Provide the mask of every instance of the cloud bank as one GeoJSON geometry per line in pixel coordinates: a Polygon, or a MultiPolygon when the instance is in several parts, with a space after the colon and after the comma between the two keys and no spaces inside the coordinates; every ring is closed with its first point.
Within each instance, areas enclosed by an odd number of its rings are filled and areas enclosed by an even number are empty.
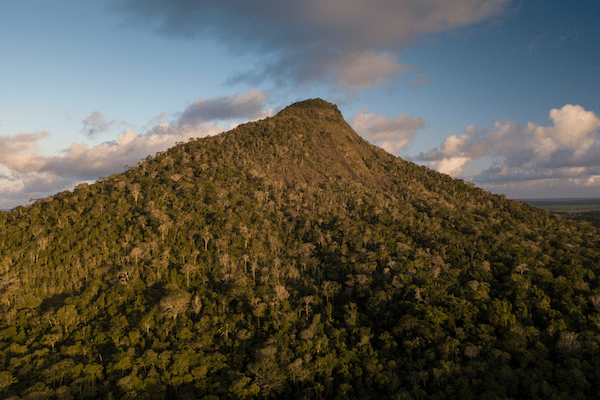
{"type": "Polygon", "coordinates": [[[366,106],[359,109],[349,120],[354,130],[369,142],[382,148],[392,154],[396,154],[403,149],[415,138],[417,131],[425,126],[424,121],[421,117],[412,117],[407,114],[399,114],[396,119],[392,119],[384,115],[378,115],[366,112],[369,108],[366,106]]]}
{"type": "Polygon", "coordinates": [[[498,190],[512,189],[521,191],[544,185],[571,187],[597,187],[600,183],[600,119],[594,112],[585,110],[582,106],[569,104],[559,109],[552,109],[548,115],[552,125],[546,126],[530,123],[524,125],[508,120],[496,121],[493,129],[477,129],[473,126],[468,126],[462,135],[453,135],[446,138],[440,147],[419,155],[418,160],[426,162],[430,167],[453,176],[460,176],[464,167],[468,162],[484,157],[490,157],[495,160],[495,164],[473,177],[472,182],[498,190]]]}
{"type": "Polygon", "coordinates": [[[24,173],[30,172],[39,169],[42,165],[36,155],[39,149],[37,142],[42,139],[50,137],[50,133],[46,131],[39,131],[34,133],[22,133],[12,136],[4,136],[0,135],[0,163],[9,169],[19,172],[24,173]]]}
{"type": "MultiPolygon", "coordinates": [[[[231,83],[244,82],[256,85],[268,80],[282,86],[312,83],[331,83],[337,90],[352,91],[371,89],[393,81],[402,75],[419,69],[414,66],[401,62],[399,58],[400,49],[424,35],[457,30],[501,15],[510,4],[509,0],[408,0],[400,3],[380,0],[293,0],[270,2],[242,2],[230,0],[215,2],[191,1],[178,1],[114,0],[111,9],[125,17],[125,25],[142,26],[164,36],[179,38],[212,38],[225,45],[233,52],[259,54],[265,61],[251,69],[231,78],[231,83]]],[[[430,82],[422,76],[414,79],[414,87],[430,82]]]]}

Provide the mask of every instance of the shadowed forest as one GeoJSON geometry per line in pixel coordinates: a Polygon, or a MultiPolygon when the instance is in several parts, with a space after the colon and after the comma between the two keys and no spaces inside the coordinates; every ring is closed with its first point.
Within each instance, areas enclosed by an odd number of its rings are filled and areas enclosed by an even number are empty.
{"type": "Polygon", "coordinates": [[[11,399],[543,399],[587,399],[600,397],[600,231],[587,221],[571,221],[532,206],[489,193],[464,182],[397,158],[364,141],[351,129],[335,106],[318,99],[293,104],[277,115],[215,136],[181,143],[163,153],[149,156],[127,171],[0,214],[0,398],[11,399]]]}

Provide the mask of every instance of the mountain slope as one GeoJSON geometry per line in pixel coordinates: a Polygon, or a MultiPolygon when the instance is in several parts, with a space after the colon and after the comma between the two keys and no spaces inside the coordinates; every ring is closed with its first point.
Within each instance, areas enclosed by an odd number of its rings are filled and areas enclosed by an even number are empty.
{"type": "Polygon", "coordinates": [[[0,215],[0,397],[11,398],[237,398],[279,397],[284,398],[591,398],[597,395],[600,335],[599,231],[587,223],[571,222],[521,203],[508,200],[395,157],[365,142],[349,127],[335,106],[318,99],[293,104],[272,118],[243,125],[215,137],[195,139],[144,160],[130,170],[0,215]]]}

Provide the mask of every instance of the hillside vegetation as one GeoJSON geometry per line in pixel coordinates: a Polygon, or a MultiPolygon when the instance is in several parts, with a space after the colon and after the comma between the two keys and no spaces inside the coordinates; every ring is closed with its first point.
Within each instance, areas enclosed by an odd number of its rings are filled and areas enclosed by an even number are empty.
{"type": "Polygon", "coordinates": [[[562,216],[567,219],[572,220],[578,220],[589,221],[594,227],[600,228],[600,211],[583,211],[581,212],[554,212],[557,214],[562,216]]]}
{"type": "Polygon", "coordinates": [[[397,158],[362,140],[347,124],[335,106],[318,99],[294,104],[274,117],[244,125],[217,136],[181,143],[161,154],[148,157],[130,170],[0,214],[0,399],[250,399],[259,398],[314,399],[582,399],[600,397],[600,231],[587,222],[572,221],[484,191],[461,181],[397,158]]]}

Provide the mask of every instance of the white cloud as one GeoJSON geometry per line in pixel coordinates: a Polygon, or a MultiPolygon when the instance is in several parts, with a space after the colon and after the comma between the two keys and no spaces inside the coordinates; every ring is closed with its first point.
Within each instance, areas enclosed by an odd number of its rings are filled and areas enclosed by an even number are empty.
{"type": "Polygon", "coordinates": [[[418,129],[423,128],[425,124],[421,117],[412,117],[407,114],[399,114],[395,120],[383,115],[378,115],[371,113],[366,113],[369,107],[365,106],[356,111],[349,121],[355,131],[368,141],[382,148],[392,154],[395,154],[407,146],[415,137],[418,129]]]}
{"type": "Polygon", "coordinates": [[[37,142],[42,139],[50,137],[50,133],[46,131],[39,131],[34,133],[22,133],[12,136],[4,136],[0,135],[0,164],[4,165],[10,169],[20,172],[31,172],[43,167],[44,163],[43,157],[39,156],[37,152],[39,149],[37,142]]]}
{"type": "Polygon", "coordinates": [[[524,125],[508,120],[496,121],[492,130],[480,129],[468,125],[463,135],[451,135],[444,140],[440,147],[419,155],[418,160],[427,162],[430,167],[454,176],[460,176],[466,163],[484,157],[493,157],[496,163],[471,179],[484,186],[514,190],[525,182],[563,182],[566,187],[587,187],[598,183],[595,177],[600,174],[600,117],[578,105],[566,105],[559,109],[552,109],[548,115],[552,123],[549,127],[531,123],[524,125]]]}
{"type": "Polygon", "coordinates": [[[460,176],[463,171],[465,164],[472,160],[472,158],[466,157],[449,157],[451,158],[446,158],[436,161],[430,161],[429,166],[439,172],[444,173],[450,175],[454,177],[460,176]]]}
{"type": "Polygon", "coordinates": [[[564,108],[551,110],[549,118],[553,121],[553,127],[545,127],[535,126],[531,124],[527,127],[531,129],[535,137],[541,139],[550,138],[560,147],[565,147],[574,149],[583,146],[587,148],[593,144],[597,137],[598,131],[600,128],[600,120],[592,111],[587,111],[578,105],[565,105],[564,108]]]}

